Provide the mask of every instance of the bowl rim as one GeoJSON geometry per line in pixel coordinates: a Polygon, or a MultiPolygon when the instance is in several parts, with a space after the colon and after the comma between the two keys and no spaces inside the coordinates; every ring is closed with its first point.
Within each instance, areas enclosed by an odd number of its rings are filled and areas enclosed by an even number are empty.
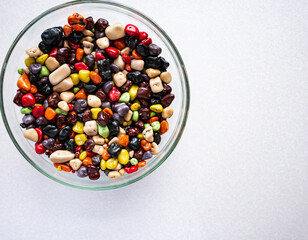
{"type": "Polygon", "coordinates": [[[182,58],[178,50],[173,42],[164,30],[156,23],[150,18],[145,15],[139,11],[133,8],[123,4],[111,1],[101,0],[76,0],[57,5],[45,11],[29,22],[17,36],[9,48],[3,63],[0,76],[0,108],[3,121],[6,129],[11,139],[15,146],[24,158],[37,170],[44,175],[53,180],[64,185],[79,189],[92,190],[105,190],[114,189],[126,186],[138,181],[145,177],[151,173],[164,163],[173,151],[178,143],[181,137],[186,124],[189,110],[190,100],[190,90],[188,78],[185,66],[182,58]],[[4,109],[3,96],[3,88],[4,74],[6,69],[7,63],[16,45],[21,38],[29,28],[43,17],[53,12],[65,7],[80,4],[85,4],[88,3],[93,3],[104,4],[113,6],[118,7],[131,12],[143,18],[155,27],[162,35],[167,41],[170,45],[174,52],[180,64],[180,67],[182,71],[185,85],[186,99],[186,107],[184,111],[184,115],[181,123],[179,132],[170,148],[165,155],[161,158],[157,164],[141,175],[124,183],[108,186],[95,187],[81,186],[63,181],[53,176],[46,172],[37,165],[27,155],[19,145],[12,132],[9,126],[4,109]]]}

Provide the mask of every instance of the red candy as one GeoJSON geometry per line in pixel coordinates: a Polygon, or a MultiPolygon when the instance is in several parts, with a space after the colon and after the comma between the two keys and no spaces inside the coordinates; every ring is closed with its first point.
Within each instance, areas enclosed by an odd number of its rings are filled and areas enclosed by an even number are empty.
{"type": "Polygon", "coordinates": [[[127,171],[125,172],[129,174],[134,172],[138,171],[138,166],[132,166],[130,167],[125,167],[124,170],[127,171]]]}
{"type": "Polygon", "coordinates": [[[80,146],[79,145],[76,149],[76,152],[79,152],[80,151],[82,147],[80,146]]]}
{"type": "Polygon", "coordinates": [[[95,61],[102,60],[100,59],[105,59],[104,55],[100,52],[96,52],[95,57],[95,61]]]}
{"type": "Polygon", "coordinates": [[[45,153],[46,149],[43,145],[42,143],[36,143],[35,146],[35,150],[37,154],[41,154],[45,153]]]}
{"type": "Polygon", "coordinates": [[[131,57],[126,54],[122,54],[123,61],[128,64],[131,62],[131,57]]]}
{"type": "Polygon", "coordinates": [[[77,71],[84,70],[89,70],[89,67],[83,62],[76,62],[74,66],[77,71]]]}
{"type": "Polygon", "coordinates": [[[39,137],[37,143],[38,141],[38,143],[42,141],[43,135],[42,129],[38,128],[35,128],[36,132],[37,132],[39,137]]]}
{"type": "Polygon", "coordinates": [[[26,107],[32,106],[36,103],[35,100],[34,96],[30,93],[25,94],[22,98],[22,104],[25,108],[26,107]]]}
{"type": "Polygon", "coordinates": [[[121,95],[121,93],[116,87],[112,87],[112,88],[109,92],[108,94],[110,99],[114,102],[118,101],[121,95]]]}
{"type": "Polygon", "coordinates": [[[126,24],[125,31],[129,36],[134,37],[139,35],[139,31],[137,27],[135,25],[129,24],[127,26],[126,24]]]}
{"type": "Polygon", "coordinates": [[[72,131],[70,137],[68,138],[74,138],[76,134],[74,131],[72,131]]]}
{"type": "Polygon", "coordinates": [[[68,39],[69,44],[72,49],[77,50],[79,47],[80,49],[80,44],[75,44],[73,43],[69,40],[68,39]]]}
{"type": "Polygon", "coordinates": [[[148,36],[149,35],[145,32],[140,32],[139,35],[139,41],[145,40],[148,36]]]}
{"type": "Polygon", "coordinates": [[[36,118],[37,118],[44,115],[44,112],[45,110],[43,106],[35,106],[32,111],[33,116],[36,118]]]}
{"type": "Polygon", "coordinates": [[[73,109],[73,108],[72,104],[68,104],[69,110],[72,111],[73,109]]]}
{"type": "Polygon", "coordinates": [[[91,151],[85,151],[87,152],[87,156],[90,157],[96,156],[94,155],[96,154],[91,151]]]}
{"type": "Polygon", "coordinates": [[[149,45],[152,43],[152,39],[150,38],[148,38],[144,40],[140,43],[142,44],[149,45]]]}
{"type": "Polygon", "coordinates": [[[112,47],[108,47],[106,50],[106,51],[111,58],[117,58],[118,57],[120,53],[119,52],[116,48],[112,47]]]}
{"type": "Polygon", "coordinates": [[[57,54],[58,47],[57,49],[57,47],[53,47],[50,53],[49,52],[49,57],[53,57],[56,58],[57,54]]]}

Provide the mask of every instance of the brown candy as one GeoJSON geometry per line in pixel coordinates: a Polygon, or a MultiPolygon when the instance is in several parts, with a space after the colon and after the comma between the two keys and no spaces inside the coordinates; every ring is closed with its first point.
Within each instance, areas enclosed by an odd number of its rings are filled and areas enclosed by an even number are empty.
{"type": "Polygon", "coordinates": [[[47,100],[48,102],[48,106],[53,108],[57,108],[57,104],[61,101],[59,94],[57,92],[53,92],[48,96],[47,100]]]}
{"type": "Polygon", "coordinates": [[[85,110],[82,116],[83,123],[84,122],[92,120],[92,114],[90,110],[88,109],[86,110],[85,110]]]}
{"type": "Polygon", "coordinates": [[[95,143],[93,139],[90,139],[86,140],[83,146],[86,151],[92,151],[95,145],[95,143]]]}
{"type": "Polygon", "coordinates": [[[72,125],[74,125],[77,121],[77,113],[74,111],[72,111],[68,113],[67,116],[67,120],[66,118],[67,124],[72,125]]]}
{"type": "Polygon", "coordinates": [[[108,122],[110,118],[109,114],[104,111],[100,111],[97,116],[97,120],[99,124],[103,126],[107,125],[108,122]]]}
{"type": "Polygon", "coordinates": [[[102,88],[101,88],[97,90],[96,95],[101,101],[105,101],[107,97],[102,88]]]}
{"type": "Polygon", "coordinates": [[[139,111],[139,115],[141,119],[141,120],[146,121],[150,118],[150,110],[147,108],[141,108],[139,111]]]}

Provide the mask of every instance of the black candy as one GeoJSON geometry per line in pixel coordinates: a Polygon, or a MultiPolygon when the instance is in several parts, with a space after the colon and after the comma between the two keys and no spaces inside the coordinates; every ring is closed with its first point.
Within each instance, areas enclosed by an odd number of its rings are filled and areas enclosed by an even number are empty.
{"type": "Polygon", "coordinates": [[[119,130],[119,125],[120,125],[118,121],[113,119],[110,119],[108,123],[109,133],[110,131],[110,136],[116,136],[118,134],[119,130]]]}
{"type": "Polygon", "coordinates": [[[107,148],[108,153],[112,156],[110,157],[117,158],[121,151],[121,146],[116,143],[112,143],[108,148],[108,150],[107,148]]]}
{"type": "Polygon", "coordinates": [[[136,84],[139,84],[141,81],[142,83],[143,77],[141,73],[142,72],[136,71],[134,72],[130,72],[126,75],[127,79],[131,81],[136,84]]]}
{"type": "Polygon", "coordinates": [[[59,141],[64,141],[68,138],[70,137],[71,133],[71,128],[69,126],[65,126],[67,127],[62,128],[59,134],[59,138],[58,136],[59,141]]]}
{"type": "Polygon", "coordinates": [[[135,151],[139,149],[141,145],[141,140],[136,137],[132,137],[130,140],[129,145],[128,143],[128,147],[135,151]]]}
{"type": "Polygon", "coordinates": [[[53,138],[56,137],[57,133],[58,135],[58,130],[56,126],[52,125],[48,125],[46,126],[42,129],[44,134],[46,134],[48,136],[53,138]]]}

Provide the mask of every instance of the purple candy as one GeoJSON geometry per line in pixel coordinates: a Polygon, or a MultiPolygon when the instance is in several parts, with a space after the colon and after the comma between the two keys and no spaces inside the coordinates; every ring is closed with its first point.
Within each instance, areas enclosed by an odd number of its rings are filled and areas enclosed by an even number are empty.
{"type": "Polygon", "coordinates": [[[112,118],[116,120],[121,124],[123,124],[124,120],[124,118],[117,113],[114,113],[112,117],[112,118]]]}
{"type": "Polygon", "coordinates": [[[77,176],[83,178],[87,176],[88,176],[88,174],[87,167],[86,167],[82,165],[76,172],[77,176]]]}
{"type": "Polygon", "coordinates": [[[146,160],[152,158],[152,155],[150,151],[145,151],[147,152],[144,152],[142,157],[141,160],[146,160]]]}
{"type": "Polygon", "coordinates": [[[113,86],[113,82],[111,81],[107,81],[103,86],[103,90],[107,95],[113,86]]]}
{"type": "Polygon", "coordinates": [[[22,122],[27,125],[31,124],[35,122],[35,117],[34,119],[33,115],[29,114],[25,115],[24,115],[22,119],[22,122]]]}
{"type": "Polygon", "coordinates": [[[37,74],[41,71],[42,67],[40,63],[33,63],[35,64],[31,64],[29,67],[29,69],[33,74],[37,74]]]}
{"type": "Polygon", "coordinates": [[[106,107],[111,109],[112,107],[111,108],[111,103],[107,101],[103,102],[102,101],[101,107],[102,109],[106,108],[106,107]]]}

